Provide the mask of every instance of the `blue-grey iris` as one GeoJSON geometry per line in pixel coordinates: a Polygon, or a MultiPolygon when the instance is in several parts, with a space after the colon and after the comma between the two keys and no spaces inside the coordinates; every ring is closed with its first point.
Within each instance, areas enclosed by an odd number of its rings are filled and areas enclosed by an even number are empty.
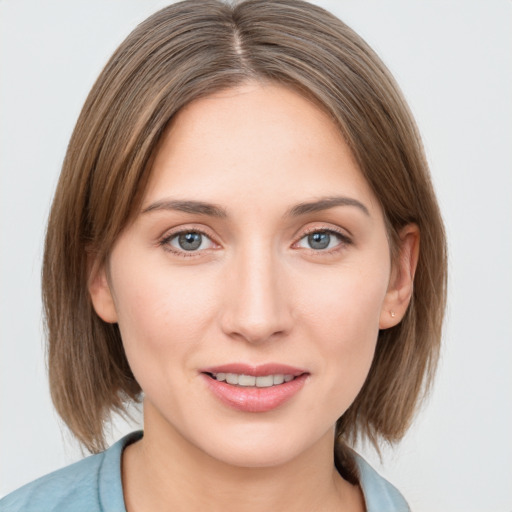
{"type": "Polygon", "coordinates": [[[308,242],[311,248],[316,249],[324,249],[328,247],[330,242],[330,234],[326,232],[318,232],[308,235],[308,242]]]}
{"type": "Polygon", "coordinates": [[[197,249],[201,246],[202,240],[202,235],[199,233],[191,232],[179,235],[178,240],[179,245],[183,250],[188,251],[192,251],[197,249]]]}

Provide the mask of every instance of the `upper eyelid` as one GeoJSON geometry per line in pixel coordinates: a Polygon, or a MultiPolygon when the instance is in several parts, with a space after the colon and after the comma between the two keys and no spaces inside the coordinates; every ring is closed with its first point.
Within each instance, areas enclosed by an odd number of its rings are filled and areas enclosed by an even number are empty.
{"type": "Polygon", "coordinates": [[[340,242],[337,246],[329,250],[319,250],[311,248],[312,249],[303,248],[303,249],[312,251],[316,253],[322,253],[327,254],[330,252],[334,252],[340,249],[340,246],[345,246],[353,244],[352,238],[342,232],[332,228],[327,228],[323,229],[319,227],[308,232],[304,232],[294,243],[293,245],[296,245],[306,237],[313,233],[327,233],[337,235],[340,241],[340,242]]]}
{"type": "Polygon", "coordinates": [[[180,234],[194,232],[199,233],[206,236],[216,243],[216,239],[217,237],[211,233],[211,230],[201,227],[191,226],[183,227],[179,226],[179,227],[169,229],[164,232],[159,238],[159,240],[163,240],[170,239],[180,234]]]}
{"type": "Polygon", "coordinates": [[[302,236],[308,235],[308,234],[316,232],[335,232],[333,233],[343,234],[341,228],[328,227],[326,226],[320,227],[316,226],[314,227],[308,228],[302,232],[302,236]]]}
{"type": "Polygon", "coordinates": [[[303,237],[316,232],[325,232],[334,233],[338,235],[343,239],[352,241],[353,235],[346,229],[338,227],[323,225],[324,226],[316,226],[300,231],[301,234],[297,236],[297,241],[301,240],[303,237]]]}

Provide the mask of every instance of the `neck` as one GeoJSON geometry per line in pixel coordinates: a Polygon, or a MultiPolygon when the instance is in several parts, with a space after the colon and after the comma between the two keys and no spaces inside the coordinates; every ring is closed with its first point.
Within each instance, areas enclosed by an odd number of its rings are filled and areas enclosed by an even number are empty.
{"type": "Polygon", "coordinates": [[[126,449],[123,455],[123,487],[127,512],[164,511],[183,512],[199,510],[222,512],[236,508],[240,512],[256,512],[272,510],[317,511],[364,511],[363,499],[359,488],[343,480],[334,467],[333,457],[334,435],[330,431],[314,444],[292,460],[280,464],[263,467],[244,467],[236,466],[214,458],[186,440],[182,435],[168,426],[155,421],[149,421],[145,412],[145,423],[144,438],[126,449]]]}

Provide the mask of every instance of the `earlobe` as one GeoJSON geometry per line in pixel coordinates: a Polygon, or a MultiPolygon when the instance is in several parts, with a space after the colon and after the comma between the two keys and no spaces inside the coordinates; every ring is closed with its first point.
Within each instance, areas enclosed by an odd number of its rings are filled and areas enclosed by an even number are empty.
{"type": "Polygon", "coordinates": [[[388,288],[381,312],[379,327],[381,329],[386,329],[397,325],[402,319],[406,312],[413,293],[414,278],[419,256],[420,233],[417,224],[409,224],[400,231],[400,240],[399,253],[396,262],[394,263],[388,288]]]}
{"type": "Polygon", "coordinates": [[[94,263],[90,271],[88,287],[93,306],[96,312],[101,319],[108,323],[117,323],[117,314],[110,286],[107,277],[106,264],[99,265],[94,263]]]}

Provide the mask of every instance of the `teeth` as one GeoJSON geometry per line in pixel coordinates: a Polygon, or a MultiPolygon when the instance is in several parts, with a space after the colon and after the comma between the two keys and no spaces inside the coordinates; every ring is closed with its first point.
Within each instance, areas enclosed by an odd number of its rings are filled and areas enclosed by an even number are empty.
{"type": "Polygon", "coordinates": [[[217,381],[225,381],[229,384],[245,387],[270,387],[274,385],[278,385],[284,382],[289,382],[294,379],[294,376],[289,374],[279,374],[263,376],[259,376],[257,377],[243,374],[227,373],[223,373],[211,374],[217,381]]]}
{"type": "Polygon", "coordinates": [[[256,387],[269,387],[273,386],[274,382],[273,381],[273,375],[269,375],[267,376],[260,376],[256,377],[256,387]]]}
{"type": "Polygon", "coordinates": [[[229,384],[238,384],[238,374],[228,373],[226,375],[226,382],[229,384]]]}
{"type": "Polygon", "coordinates": [[[274,385],[278,385],[283,383],[285,379],[285,376],[281,374],[278,374],[273,376],[273,383],[274,385]]]}
{"type": "Polygon", "coordinates": [[[242,374],[238,376],[238,385],[243,386],[255,386],[257,381],[257,379],[255,376],[251,376],[242,374]]]}

